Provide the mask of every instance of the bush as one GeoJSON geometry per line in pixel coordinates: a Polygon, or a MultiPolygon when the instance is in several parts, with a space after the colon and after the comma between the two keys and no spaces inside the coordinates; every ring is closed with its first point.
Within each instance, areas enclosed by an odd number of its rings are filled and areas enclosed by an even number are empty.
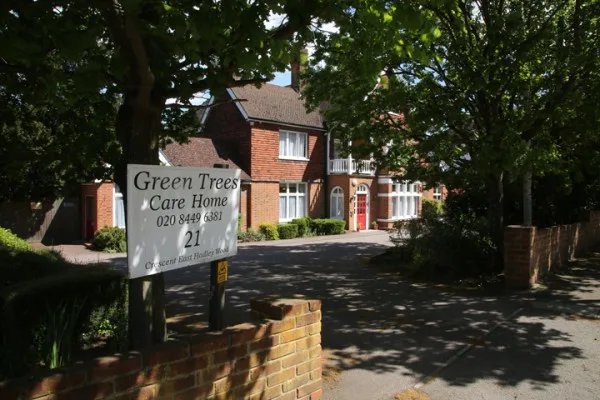
{"type": "Polygon", "coordinates": [[[118,252],[127,252],[127,247],[126,234],[124,229],[116,227],[104,227],[96,232],[92,241],[93,247],[97,250],[111,253],[118,252]]]}
{"type": "Polygon", "coordinates": [[[259,232],[264,236],[266,240],[275,240],[279,239],[279,237],[278,228],[276,224],[268,223],[264,223],[259,226],[259,232]]]}
{"type": "Polygon", "coordinates": [[[333,219],[312,219],[310,222],[310,228],[314,231],[316,235],[328,235],[341,234],[345,232],[345,221],[341,220],[333,219]]]}
{"type": "Polygon", "coordinates": [[[436,219],[442,216],[443,212],[443,204],[441,201],[432,199],[423,199],[422,201],[421,218],[426,219],[424,220],[436,219]]]}
{"type": "Polygon", "coordinates": [[[72,266],[57,273],[47,275],[36,279],[15,284],[5,289],[0,296],[1,328],[0,333],[5,354],[1,356],[0,374],[6,376],[21,375],[40,365],[50,368],[68,364],[74,352],[103,344],[113,351],[125,350],[127,342],[127,280],[124,274],[104,266],[72,266]]]}
{"type": "Polygon", "coordinates": [[[294,219],[290,222],[298,226],[298,235],[299,237],[303,237],[309,234],[310,228],[310,223],[311,219],[308,217],[302,217],[304,218],[300,218],[294,219]]]}
{"type": "Polygon", "coordinates": [[[298,237],[299,226],[295,224],[291,223],[287,224],[282,224],[278,225],[278,234],[280,239],[290,239],[298,237]]]}
{"type": "Polygon", "coordinates": [[[401,263],[405,263],[411,272],[420,277],[435,280],[452,280],[485,275],[495,271],[493,261],[496,250],[489,235],[485,218],[479,217],[472,213],[453,213],[439,214],[439,208],[433,204],[424,206],[422,216],[418,219],[397,222],[391,235],[391,239],[397,247],[402,249],[395,254],[402,255],[397,259],[401,263]]]}
{"type": "Polygon", "coordinates": [[[242,231],[238,232],[238,241],[245,242],[253,242],[265,240],[265,236],[262,234],[253,230],[252,228],[248,228],[247,231],[243,232],[242,231]]]}
{"type": "Polygon", "coordinates": [[[28,251],[14,252],[0,247],[0,274],[2,277],[0,288],[11,286],[15,284],[49,275],[58,273],[70,268],[70,264],[64,260],[58,252],[51,250],[28,251]]]}
{"type": "Polygon", "coordinates": [[[11,250],[20,251],[27,251],[31,250],[30,244],[25,240],[20,238],[8,229],[0,227],[0,248],[3,248],[11,250]]]}

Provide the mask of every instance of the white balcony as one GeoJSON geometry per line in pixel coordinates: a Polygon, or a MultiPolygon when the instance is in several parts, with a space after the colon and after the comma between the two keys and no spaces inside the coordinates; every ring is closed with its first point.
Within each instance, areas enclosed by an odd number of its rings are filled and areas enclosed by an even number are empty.
{"type": "Polygon", "coordinates": [[[341,158],[337,159],[329,159],[329,174],[336,175],[358,175],[375,176],[375,163],[370,160],[355,160],[351,158],[341,158]]]}

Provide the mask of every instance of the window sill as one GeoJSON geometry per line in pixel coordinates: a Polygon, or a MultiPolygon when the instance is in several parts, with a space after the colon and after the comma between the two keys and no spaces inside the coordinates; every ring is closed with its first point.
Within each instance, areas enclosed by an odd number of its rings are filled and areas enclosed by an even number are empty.
{"type": "Polygon", "coordinates": [[[392,222],[398,221],[409,220],[418,218],[418,216],[410,216],[396,217],[394,215],[391,219],[392,222]]]}
{"type": "Polygon", "coordinates": [[[305,157],[293,157],[279,156],[279,159],[282,160],[300,161],[305,161],[305,162],[309,161],[309,159],[305,157]]]}

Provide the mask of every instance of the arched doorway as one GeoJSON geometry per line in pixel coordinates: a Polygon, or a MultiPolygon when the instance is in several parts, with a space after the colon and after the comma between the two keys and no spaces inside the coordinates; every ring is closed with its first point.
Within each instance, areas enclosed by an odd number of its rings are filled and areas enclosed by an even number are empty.
{"type": "Polygon", "coordinates": [[[369,190],[368,185],[362,184],[358,186],[356,191],[355,212],[355,224],[358,230],[366,230],[369,225],[369,190]]]}

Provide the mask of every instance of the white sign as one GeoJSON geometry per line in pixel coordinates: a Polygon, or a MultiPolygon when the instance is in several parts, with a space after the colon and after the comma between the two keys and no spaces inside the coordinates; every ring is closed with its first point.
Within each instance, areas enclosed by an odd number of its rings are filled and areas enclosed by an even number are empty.
{"type": "Polygon", "coordinates": [[[239,169],[231,169],[169,167],[129,164],[127,171],[127,233],[129,278],[131,279],[233,256],[237,253],[237,232],[241,179],[239,169]]]}

